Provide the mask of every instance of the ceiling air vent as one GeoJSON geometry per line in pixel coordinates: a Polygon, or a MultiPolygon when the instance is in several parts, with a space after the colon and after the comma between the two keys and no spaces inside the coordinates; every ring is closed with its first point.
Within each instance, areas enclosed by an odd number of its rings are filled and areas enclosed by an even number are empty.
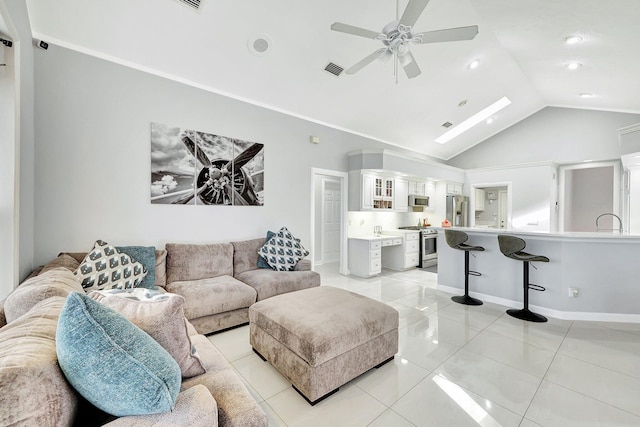
{"type": "Polygon", "coordinates": [[[177,0],[177,1],[190,7],[196,10],[199,10],[200,6],[201,0],[177,0]]]}
{"type": "Polygon", "coordinates": [[[446,122],[441,125],[442,126],[446,128],[448,128],[452,126],[452,123],[448,122],[446,122]]]}
{"type": "Polygon", "coordinates": [[[344,68],[338,65],[331,62],[329,62],[324,69],[326,71],[333,75],[338,76],[342,75],[341,74],[344,70],[344,68]]]}

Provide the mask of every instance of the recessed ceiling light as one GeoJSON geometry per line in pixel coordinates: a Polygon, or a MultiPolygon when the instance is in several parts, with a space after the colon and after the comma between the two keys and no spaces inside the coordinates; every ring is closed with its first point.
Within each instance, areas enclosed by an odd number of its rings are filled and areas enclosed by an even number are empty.
{"type": "Polygon", "coordinates": [[[590,98],[594,97],[594,95],[593,93],[583,92],[584,93],[579,93],[579,96],[582,98],[590,98]]]}
{"type": "Polygon", "coordinates": [[[570,70],[576,70],[581,67],[582,67],[582,64],[577,62],[571,62],[566,65],[566,67],[570,70]]]}
{"type": "Polygon", "coordinates": [[[565,43],[571,45],[579,43],[583,41],[583,38],[580,36],[575,35],[567,37],[566,36],[565,43]]]}
{"type": "Polygon", "coordinates": [[[478,59],[474,59],[468,64],[468,68],[473,70],[474,69],[478,68],[480,61],[478,59]]]}
{"type": "Polygon", "coordinates": [[[458,125],[449,130],[439,137],[435,139],[435,142],[442,144],[447,142],[473,127],[474,126],[485,120],[504,108],[511,104],[511,102],[507,97],[503,97],[484,109],[470,117],[458,125]]]}
{"type": "Polygon", "coordinates": [[[495,118],[491,117],[486,120],[486,124],[490,125],[491,124],[494,122],[494,119],[495,118]]]}

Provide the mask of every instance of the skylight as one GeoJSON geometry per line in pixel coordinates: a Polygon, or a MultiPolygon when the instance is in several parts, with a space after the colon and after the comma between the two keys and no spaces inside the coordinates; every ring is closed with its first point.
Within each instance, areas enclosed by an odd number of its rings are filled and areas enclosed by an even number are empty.
{"type": "Polygon", "coordinates": [[[512,103],[506,96],[505,96],[481,111],[475,114],[456,126],[452,128],[439,137],[434,140],[438,143],[444,144],[468,130],[474,126],[487,119],[512,103]]]}

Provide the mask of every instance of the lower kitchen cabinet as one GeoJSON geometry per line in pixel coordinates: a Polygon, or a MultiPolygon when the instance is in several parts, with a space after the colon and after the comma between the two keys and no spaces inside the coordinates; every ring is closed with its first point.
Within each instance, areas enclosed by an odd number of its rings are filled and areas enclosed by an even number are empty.
{"type": "Polygon", "coordinates": [[[406,233],[402,245],[384,248],[384,253],[382,259],[382,267],[397,270],[404,270],[416,267],[419,265],[420,232],[413,233],[406,233]]]}
{"type": "Polygon", "coordinates": [[[348,258],[350,274],[362,277],[370,277],[381,273],[381,256],[382,240],[376,240],[361,239],[353,238],[349,238],[348,243],[348,258]]]}

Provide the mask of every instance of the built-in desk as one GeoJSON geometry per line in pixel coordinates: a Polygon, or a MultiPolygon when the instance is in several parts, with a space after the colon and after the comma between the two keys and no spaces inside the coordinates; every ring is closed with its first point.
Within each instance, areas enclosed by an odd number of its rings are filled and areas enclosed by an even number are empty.
{"type": "MultiPolygon", "coordinates": [[[[530,282],[547,288],[545,292],[529,291],[531,311],[558,318],[571,319],[640,322],[640,237],[603,232],[595,233],[548,233],[456,227],[469,235],[469,244],[484,246],[485,252],[475,253],[476,258],[471,257],[471,268],[481,273],[482,277],[473,277],[470,283],[471,295],[484,301],[493,302],[517,308],[522,308],[522,263],[505,257],[499,250],[497,236],[501,233],[520,237],[528,243],[525,252],[546,256],[550,259],[550,263],[533,263],[530,272],[530,282]],[[569,288],[578,288],[578,296],[574,298],[569,297],[569,288]]],[[[449,248],[443,232],[438,233],[438,288],[458,295],[464,286],[463,265],[463,252],[449,248]]]]}

